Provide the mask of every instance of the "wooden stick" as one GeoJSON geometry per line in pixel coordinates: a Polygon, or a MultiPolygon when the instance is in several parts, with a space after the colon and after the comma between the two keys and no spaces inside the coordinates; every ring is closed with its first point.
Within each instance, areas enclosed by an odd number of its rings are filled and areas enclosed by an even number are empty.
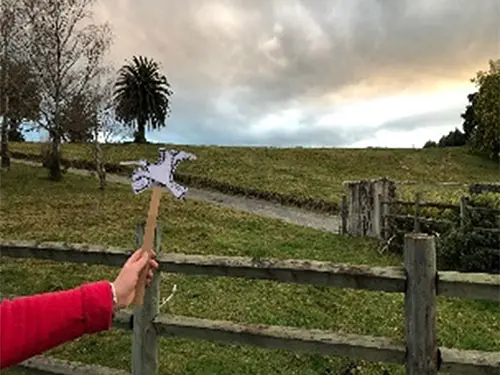
{"type": "MultiPolygon", "coordinates": [[[[150,257],[153,248],[156,225],[162,191],[162,187],[155,185],[152,190],[152,192],[146,224],[144,232],[143,243],[141,248],[142,252],[146,251],[150,257]]],[[[147,266],[141,272],[138,283],[136,287],[135,295],[133,303],[136,306],[142,306],[145,292],[147,273],[149,269],[147,266]]]]}

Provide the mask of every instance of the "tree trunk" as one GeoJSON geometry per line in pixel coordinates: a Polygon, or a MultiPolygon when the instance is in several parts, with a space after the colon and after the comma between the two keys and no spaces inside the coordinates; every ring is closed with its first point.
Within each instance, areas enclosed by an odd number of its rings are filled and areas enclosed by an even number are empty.
{"type": "Polygon", "coordinates": [[[95,135],[94,146],[94,153],[96,170],[99,180],[99,189],[103,191],[105,189],[106,183],[106,171],[104,165],[104,159],[102,147],[97,138],[98,136],[97,131],[95,135]]]}
{"type": "Polygon", "coordinates": [[[142,144],[147,143],[145,135],[145,124],[140,122],[139,121],[137,131],[135,132],[135,136],[134,143],[142,144]]]}
{"type": "Polygon", "coordinates": [[[8,148],[8,122],[7,117],[8,116],[4,115],[2,120],[1,131],[1,147],[0,145],[1,151],[0,149],[1,157],[1,167],[5,169],[9,169],[11,164],[10,155],[8,148]]]}
{"type": "Polygon", "coordinates": [[[62,178],[61,163],[60,156],[60,152],[61,136],[58,131],[52,131],[52,139],[50,156],[49,167],[49,179],[56,181],[60,181],[62,178]]]}
{"type": "MultiPolygon", "coordinates": [[[[11,164],[10,155],[8,148],[8,124],[9,102],[9,97],[7,94],[7,90],[5,89],[4,92],[3,98],[1,98],[3,106],[2,110],[3,116],[2,115],[1,134],[1,143],[0,147],[1,161],[1,167],[5,169],[9,169],[11,164]]],[[[6,88],[7,82],[7,72],[2,69],[2,83],[3,87],[6,88]]],[[[5,67],[6,63],[2,66],[5,67]]]]}

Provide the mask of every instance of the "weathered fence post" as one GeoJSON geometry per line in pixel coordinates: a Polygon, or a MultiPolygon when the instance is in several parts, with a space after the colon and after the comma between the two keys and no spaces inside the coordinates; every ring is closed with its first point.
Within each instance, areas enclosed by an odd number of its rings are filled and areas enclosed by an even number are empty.
{"type": "Polygon", "coordinates": [[[420,233],[410,233],[405,235],[404,248],[404,263],[407,278],[405,296],[405,323],[407,354],[407,361],[406,366],[408,375],[436,375],[438,370],[438,350],[436,336],[436,257],[434,237],[420,233]]]}
{"type": "Polygon", "coordinates": [[[341,209],[341,230],[340,230],[342,235],[347,235],[347,216],[348,214],[347,197],[344,193],[342,196],[341,209]]]}
{"type": "Polygon", "coordinates": [[[371,180],[349,181],[344,182],[344,186],[348,191],[347,218],[347,231],[349,235],[358,236],[364,236],[382,238],[382,220],[383,216],[381,200],[386,202],[394,200],[395,182],[384,178],[376,180],[371,180]]]}
{"type": "Polygon", "coordinates": [[[468,197],[464,196],[462,196],[460,200],[460,226],[463,228],[465,225],[467,221],[468,217],[467,209],[468,201],[468,197]]]}
{"type": "MultiPolygon", "coordinates": [[[[158,352],[156,331],[153,322],[159,311],[160,285],[161,276],[160,272],[154,272],[153,280],[150,285],[146,288],[143,306],[136,306],[133,310],[133,326],[132,349],[132,375],[154,375],[158,374],[158,352]]],[[[136,248],[141,248],[144,230],[144,224],[139,224],[136,230],[136,248]]],[[[161,241],[161,232],[158,225],[155,231],[154,249],[157,255],[160,251],[161,241]]]]}
{"type": "Polygon", "coordinates": [[[386,195],[379,194],[378,199],[379,203],[380,225],[380,235],[383,240],[388,240],[390,236],[392,231],[389,224],[389,219],[388,215],[390,214],[390,205],[388,199],[386,195]]]}

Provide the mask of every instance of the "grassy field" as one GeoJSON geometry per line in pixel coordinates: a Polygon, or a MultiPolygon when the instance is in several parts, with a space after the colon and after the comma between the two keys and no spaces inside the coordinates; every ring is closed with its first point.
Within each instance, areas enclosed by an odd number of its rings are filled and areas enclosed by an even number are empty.
{"type": "MultiPolygon", "coordinates": [[[[424,199],[457,203],[464,190],[456,187],[438,187],[427,184],[434,182],[499,182],[500,167],[497,163],[471,155],[464,148],[436,149],[312,149],[290,148],[286,149],[268,148],[185,146],[180,145],[166,146],[191,152],[198,156],[198,160],[181,163],[178,168],[179,172],[195,176],[209,178],[219,182],[262,191],[279,193],[290,196],[318,199],[339,204],[341,197],[342,183],[347,180],[386,177],[400,181],[413,180],[422,183],[417,186],[400,186],[398,191],[403,199],[412,199],[417,189],[424,192],[424,199]]],[[[157,150],[161,145],[131,145],[105,145],[107,158],[110,163],[147,158],[154,161],[157,157],[157,150]]],[[[63,158],[91,160],[89,145],[67,144],[62,147],[63,158]]],[[[34,155],[40,155],[41,143],[12,143],[10,147],[11,151],[34,155]]]]}
{"type": "MultiPolygon", "coordinates": [[[[258,323],[329,329],[340,332],[390,337],[399,344],[404,338],[403,295],[236,279],[165,275],[162,282],[162,295],[167,295],[175,282],[179,290],[164,312],[213,319],[221,319],[244,323],[258,323]]],[[[98,192],[95,180],[68,174],[60,184],[46,180],[46,170],[15,164],[11,170],[1,174],[0,229],[4,239],[80,242],[131,247],[134,242],[134,227],[146,217],[148,195],[133,196],[128,186],[111,184],[105,192],[98,192]]],[[[311,259],[378,266],[401,265],[402,259],[392,255],[377,253],[378,244],[372,240],[347,238],[328,233],[319,232],[194,201],[178,202],[165,195],[160,214],[164,251],[197,254],[237,255],[260,257],[311,259]]],[[[341,374],[352,361],[342,358],[309,354],[295,354],[279,350],[269,350],[171,338],[161,338],[160,373],[173,375],[182,374],[298,374],[302,375],[341,374]]],[[[491,351],[500,351],[500,311],[499,304],[439,297],[438,314],[438,345],[457,348],[491,351]]],[[[100,266],[2,258],[0,265],[1,293],[23,295],[74,287],[83,282],[114,278],[118,270],[100,266]]],[[[82,338],[53,350],[50,354],[60,358],[99,364],[126,370],[130,369],[131,335],[128,331],[112,330],[108,332],[82,338]]],[[[357,374],[405,374],[402,367],[374,363],[356,362],[361,369],[357,374]]]]}

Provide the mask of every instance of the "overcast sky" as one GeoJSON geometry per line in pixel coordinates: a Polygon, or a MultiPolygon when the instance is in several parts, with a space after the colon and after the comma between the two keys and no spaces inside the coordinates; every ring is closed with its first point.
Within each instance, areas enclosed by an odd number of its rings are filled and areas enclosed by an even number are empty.
{"type": "Polygon", "coordinates": [[[479,69],[487,69],[489,58],[500,58],[500,0],[177,0],[99,0],[96,10],[96,20],[106,20],[112,24],[116,39],[109,58],[118,67],[133,55],[144,55],[159,61],[175,92],[172,101],[172,115],[163,131],[148,134],[149,140],[189,144],[362,147],[370,146],[405,147],[420,147],[429,139],[436,139],[462,123],[460,116],[474,87],[469,81],[479,69]]]}

